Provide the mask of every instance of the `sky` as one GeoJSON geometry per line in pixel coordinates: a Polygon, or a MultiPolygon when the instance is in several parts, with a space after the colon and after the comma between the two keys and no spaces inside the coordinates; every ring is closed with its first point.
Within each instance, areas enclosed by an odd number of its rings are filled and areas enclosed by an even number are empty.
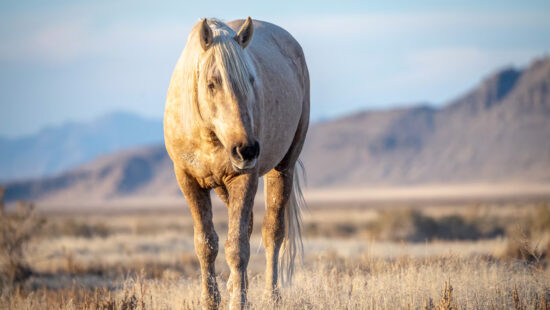
{"type": "Polygon", "coordinates": [[[322,120],[365,109],[384,109],[420,103],[440,106],[462,94],[498,69],[511,66],[524,67],[536,58],[550,55],[550,1],[309,1],[283,0],[266,2],[256,1],[73,1],[56,0],[46,1],[1,1],[0,10],[0,136],[13,138],[31,134],[47,126],[59,125],[68,121],[88,121],[113,111],[130,111],[147,117],[162,118],[165,96],[173,68],[183,48],[192,25],[203,17],[216,17],[227,21],[248,16],[277,24],[288,30],[303,47],[311,78],[312,120],[322,120]]]}

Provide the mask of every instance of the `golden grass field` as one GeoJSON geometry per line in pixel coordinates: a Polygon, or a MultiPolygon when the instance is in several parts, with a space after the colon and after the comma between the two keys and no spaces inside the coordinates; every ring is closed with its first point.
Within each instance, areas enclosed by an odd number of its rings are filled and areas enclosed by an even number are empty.
{"type": "MultiPolygon", "coordinates": [[[[249,300],[252,309],[550,309],[550,202],[544,198],[508,199],[502,200],[433,201],[421,200],[414,203],[371,201],[365,204],[333,201],[322,204],[313,202],[304,214],[304,236],[305,256],[293,282],[282,289],[282,301],[275,305],[262,300],[264,259],[259,240],[263,206],[255,206],[255,225],[251,245],[249,300]]],[[[113,212],[106,211],[58,212],[29,212],[23,203],[18,209],[7,212],[2,216],[1,240],[2,245],[0,309],[199,309],[199,267],[194,253],[191,216],[186,208],[113,212]]],[[[228,274],[221,245],[217,263],[218,280],[223,298],[221,308],[226,309],[228,298],[225,285],[228,274]]],[[[216,205],[214,218],[222,246],[226,230],[226,211],[216,205]]]]}

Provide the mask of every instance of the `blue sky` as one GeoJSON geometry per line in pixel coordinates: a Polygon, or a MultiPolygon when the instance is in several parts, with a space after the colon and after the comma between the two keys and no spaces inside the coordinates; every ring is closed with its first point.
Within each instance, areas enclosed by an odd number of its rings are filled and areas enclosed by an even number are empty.
{"type": "Polygon", "coordinates": [[[276,23],[290,31],[303,46],[309,66],[312,86],[312,116],[314,120],[333,117],[361,109],[377,109],[422,102],[440,105],[466,91],[496,69],[511,65],[524,66],[536,58],[550,54],[550,1],[469,1],[293,1],[283,0],[266,3],[258,1],[241,2],[185,1],[26,1],[1,2],[0,16],[0,135],[14,137],[32,133],[45,126],[58,124],[71,120],[89,120],[115,110],[127,110],[151,117],[162,118],[165,94],[173,67],[184,45],[191,26],[201,17],[216,17],[227,20],[249,16],[276,23]]]}

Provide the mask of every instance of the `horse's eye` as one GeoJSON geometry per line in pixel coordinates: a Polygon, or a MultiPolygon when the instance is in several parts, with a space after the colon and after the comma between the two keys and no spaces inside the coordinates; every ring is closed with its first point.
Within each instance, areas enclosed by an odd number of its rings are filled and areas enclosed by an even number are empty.
{"type": "Polygon", "coordinates": [[[219,140],[216,134],[212,131],[209,133],[209,137],[207,138],[209,138],[211,142],[215,143],[219,142],[219,140]]]}
{"type": "Polygon", "coordinates": [[[250,76],[249,80],[250,78],[250,83],[253,84],[254,84],[255,80],[254,76],[250,76]]]}
{"type": "Polygon", "coordinates": [[[214,90],[215,86],[216,85],[212,82],[209,82],[208,85],[207,85],[210,90],[214,90]]]}

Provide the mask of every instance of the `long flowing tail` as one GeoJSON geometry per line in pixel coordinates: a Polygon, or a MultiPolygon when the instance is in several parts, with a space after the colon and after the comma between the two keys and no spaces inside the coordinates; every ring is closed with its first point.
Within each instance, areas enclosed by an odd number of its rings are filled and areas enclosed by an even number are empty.
{"type": "Polygon", "coordinates": [[[301,176],[305,181],[305,169],[303,163],[298,159],[294,169],[292,190],[288,206],[285,210],[285,221],[286,227],[284,240],[282,246],[282,250],[280,257],[280,270],[279,275],[283,284],[291,283],[295,267],[295,261],[297,254],[303,259],[302,225],[302,219],[301,210],[307,206],[301,189],[300,178],[301,176]]]}

